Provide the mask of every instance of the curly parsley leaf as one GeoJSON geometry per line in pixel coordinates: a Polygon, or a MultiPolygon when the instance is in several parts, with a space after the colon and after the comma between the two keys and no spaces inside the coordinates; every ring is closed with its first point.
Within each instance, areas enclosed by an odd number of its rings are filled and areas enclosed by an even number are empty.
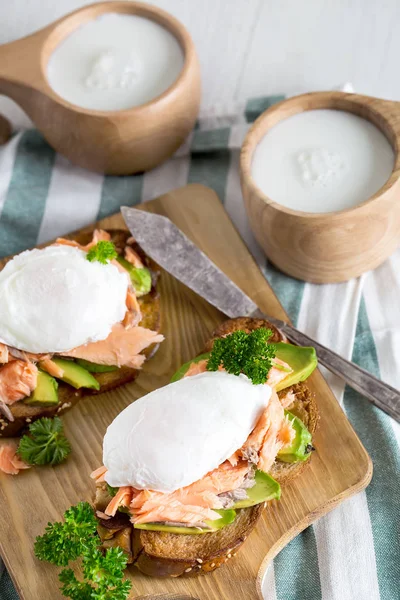
{"type": "Polygon", "coordinates": [[[220,365],[229,373],[236,375],[243,373],[255,384],[264,384],[267,380],[268,374],[273,365],[273,361],[276,351],[275,345],[267,342],[272,335],[271,329],[260,328],[249,333],[239,330],[223,338],[219,338],[215,340],[210,356],[207,363],[207,370],[212,371],[217,371],[220,365]]]}
{"type": "Polygon", "coordinates": [[[87,552],[84,556],[82,564],[84,581],[79,581],[71,569],[65,569],[60,573],[59,578],[62,584],[61,590],[64,596],[73,600],[125,600],[130,592],[131,584],[128,580],[123,580],[123,573],[127,563],[127,555],[119,548],[111,548],[104,554],[98,549],[93,549],[87,552]]]}
{"type": "Polygon", "coordinates": [[[123,578],[128,556],[119,548],[110,548],[104,554],[100,548],[100,540],[97,534],[97,520],[91,505],[85,501],[67,510],[64,515],[64,521],[48,525],[43,536],[37,537],[35,545],[35,554],[41,560],[45,560],[57,565],[66,567],[70,562],[82,557],[82,564],[83,580],[79,580],[71,568],[63,569],[59,575],[62,595],[73,600],[127,600],[131,587],[131,583],[123,578]]]}
{"type": "Polygon", "coordinates": [[[83,571],[85,579],[93,583],[93,588],[97,594],[93,593],[91,598],[101,598],[105,600],[125,600],[130,590],[131,586],[130,582],[122,579],[127,563],[127,555],[119,548],[110,548],[104,555],[98,550],[93,551],[84,557],[83,564],[83,571]]]}
{"type": "Polygon", "coordinates": [[[61,420],[58,416],[52,419],[44,417],[32,423],[29,427],[29,434],[23,436],[20,441],[17,452],[21,459],[31,465],[43,465],[47,464],[54,465],[58,464],[65,460],[71,451],[71,446],[64,434],[61,420]]]}
{"type": "Polygon", "coordinates": [[[92,595],[93,588],[89,583],[85,582],[81,582],[77,579],[73,570],[71,569],[63,569],[59,575],[59,579],[62,584],[61,589],[62,594],[66,597],[72,600],[92,600],[93,596],[92,595]]]}
{"type": "Polygon", "coordinates": [[[114,243],[110,241],[105,241],[100,241],[88,251],[86,258],[89,262],[97,261],[103,264],[107,264],[107,262],[113,260],[118,256],[114,243]]]}
{"type": "Polygon", "coordinates": [[[45,560],[59,566],[66,566],[70,560],[74,560],[80,556],[85,550],[95,548],[99,542],[97,535],[97,521],[92,508],[88,502],[82,502],[67,510],[64,515],[64,522],[48,523],[45,530],[45,534],[36,538],[35,547],[35,555],[41,560],[45,560]]]}

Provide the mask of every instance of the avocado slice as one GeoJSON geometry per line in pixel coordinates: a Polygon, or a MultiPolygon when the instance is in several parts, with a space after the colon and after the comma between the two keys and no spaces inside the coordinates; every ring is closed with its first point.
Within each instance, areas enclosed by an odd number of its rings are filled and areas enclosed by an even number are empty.
{"type": "Polygon", "coordinates": [[[277,456],[279,461],[291,463],[305,461],[310,457],[312,448],[312,436],[302,421],[297,417],[288,411],[285,410],[285,414],[290,421],[296,433],[294,440],[291,444],[280,451],[277,456]]]}
{"type": "Polygon", "coordinates": [[[152,280],[150,271],[146,267],[138,268],[140,267],[135,267],[128,261],[119,254],[116,260],[121,264],[121,265],[129,274],[133,288],[137,297],[143,296],[150,292],[152,285],[152,280]]]}
{"type": "Polygon", "coordinates": [[[30,396],[24,400],[24,403],[30,405],[56,405],[59,403],[58,392],[58,384],[55,378],[54,378],[47,373],[39,369],[37,379],[37,385],[30,396]]]}
{"type": "Polygon", "coordinates": [[[287,363],[293,370],[293,372],[289,374],[277,385],[276,390],[279,391],[306,379],[308,378],[317,366],[317,358],[315,349],[312,347],[307,347],[297,346],[287,343],[279,342],[275,344],[276,350],[276,357],[287,363]]]}
{"type": "Polygon", "coordinates": [[[91,373],[99,373],[116,371],[120,367],[113,365],[106,365],[94,363],[88,361],[83,359],[75,359],[77,364],[79,365],[91,373]]]}
{"type": "Polygon", "coordinates": [[[63,377],[61,379],[75,388],[78,389],[83,387],[91,389],[100,390],[100,383],[86,369],[74,362],[69,360],[53,357],[52,361],[64,371],[63,377]]]}
{"type": "Polygon", "coordinates": [[[281,492],[280,484],[267,473],[260,470],[257,470],[255,474],[255,484],[253,487],[246,490],[248,498],[236,502],[233,507],[235,509],[251,507],[257,504],[275,499],[280,500],[281,492]]]}
{"type": "Polygon", "coordinates": [[[184,377],[184,376],[189,369],[192,363],[197,363],[201,361],[201,360],[208,359],[210,355],[210,353],[205,353],[198,356],[194,359],[183,364],[173,376],[171,380],[171,383],[179,380],[184,377]]]}
{"type": "Polygon", "coordinates": [[[139,529],[153,531],[160,531],[179,534],[202,534],[214,532],[228,525],[234,521],[236,516],[236,512],[230,508],[225,510],[215,510],[222,516],[218,519],[213,521],[205,521],[209,528],[201,528],[167,525],[160,523],[152,523],[134,524],[134,529],[139,529]]]}

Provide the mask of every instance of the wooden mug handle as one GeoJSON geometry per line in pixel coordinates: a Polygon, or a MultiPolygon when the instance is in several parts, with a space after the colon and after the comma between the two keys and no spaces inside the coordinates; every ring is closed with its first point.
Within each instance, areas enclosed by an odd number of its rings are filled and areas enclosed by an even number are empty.
{"type": "MultiPolygon", "coordinates": [[[[38,109],[46,110],[46,107],[40,107],[40,101],[47,88],[47,84],[43,73],[41,63],[42,48],[51,26],[47,27],[24,38],[0,45],[0,94],[9,97],[15,102],[30,116],[35,115],[38,109]]],[[[12,128],[9,122],[4,116],[0,115],[0,146],[8,141],[12,133],[12,128]]]]}

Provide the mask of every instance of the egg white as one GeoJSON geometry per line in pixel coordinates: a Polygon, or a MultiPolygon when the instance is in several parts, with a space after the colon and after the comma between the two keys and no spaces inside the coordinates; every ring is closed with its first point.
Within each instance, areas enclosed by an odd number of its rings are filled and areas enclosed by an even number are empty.
{"type": "Polygon", "coordinates": [[[207,372],[183,379],[152,392],[133,403],[120,413],[107,429],[103,446],[103,462],[107,469],[106,482],[113,487],[132,486],[136,488],[170,492],[193,483],[221,464],[243,445],[271,398],[271,388],[267,385],[255,385],[244,375],[237,376],[222,372],[207,372]]]}
{"type": "Polygon", "coordinates": [[[109,334],[113,325],[123,319],[126,311],[126,297],[129,280],[127,274],[121,272],[113,265],[87,261],[86,253],[75,247],[59,245],[24,252],[11,259],[0,273],[0,341],[8,345],[33,353],[64,352],[86,343],[105,339],[109,334]]]}

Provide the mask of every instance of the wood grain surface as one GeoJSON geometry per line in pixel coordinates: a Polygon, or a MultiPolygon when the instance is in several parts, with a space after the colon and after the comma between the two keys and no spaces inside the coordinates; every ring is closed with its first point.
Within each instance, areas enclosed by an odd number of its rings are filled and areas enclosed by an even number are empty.
{"type": "MultiPolygon", "coordinates": [[[[36,561],[33,552],[33,541],[43,530],[48,521],[58,520],[69,506],[81,500],[92,500],[94,488],[88,473],[102,463],[102,439],[108,424],[129,403],[146,393],[167,383],[176,369],[202,349],[211,330],[226,317],[164,272],[160,282],[165,340],[154,359],[148,362],[136,382],[96,397],[88,397],[63,418],[74,451],[66,463],[54,468],[35,468],[16,477],[0,475],[0,552],[23,600],[59,599],[57,567],[36,561]]],[[[339,503],[367,486],[372,476],[372,464],[365,450],[320,373],[316,371],[309,380],[310,387],[317,395],[320,414],[320,423],[314,438],[315,449],[309,467],[297,480],[283,487],[281,501],[270,502],[257,526],[237,556],[216,572],[196,578],[162,579],[149,578],[132,569],[128,571],[133,583],[132,598],[183,600],[188,597],[203,600],[242,600],[261,599],[261,581],[268,564],[280,549],[308,525],[332,509],[339,503]]],[[[279,318],[286,318],[284,311],[233,226],[214,192],[200,185],[191,185],[172,192],[140,207],[146,210],[167,215],[196,243],[267,313],[279,318]]],[[[107,228],[124,227],[121,215],[101,220],[100,225],[107,228]]]]}
{"type": "MultiPolygon", "coordinates": [[[[79,166],[106,174],[123,175],[149,170],[169,158],[185,139],[194,126],[200,105],[200,70],[197,55],[191,38],[184,26],[171,15],[158,8],[130,1],[118,1],[94,4],[67,15],[49,26],[23,39],[0,46],[0,93],[10,97],[20,105],[53,148],[79,166]],[[78,107],[65,100],[53,91],[47,80],[46,74],[47,62],[52,52],[61,41],[78,27],[106,12],[134,14],[151,19],[168,29],[179,41],[185,56],[184,66],[177,80],[162,94],[148,103],[127,110],[113,111],[98,111],[78,107]]],[[[0,135],[4,135],[4,126],[0,122],[0,135]]]]}
{"type": "Polygon", "coordinates": [[[284,272],[296,278],[315,283],[330,283],[348,280],[378,266],[391,255],[400,243],[400,155],[398,151],[400,138],[400,103],[354,94],[339,92],[315,92],[286,100],[270,108],[256,120],[246,137],[242,147],[240,162],[242,190],[249,219],[255,237],[273,263],[284,272]],[[273,201],[256,186],[251,176],[251,164],[254,150],[267,131],[279,122],[293,115],[309,110],[322,108],[347,111],[367,119],[376,125],[387,137],[395,152],[395,162],[393,171],[387,182],[369,199],[351,208],[331,213],[308,213],[287,208],[273,201]]]}

